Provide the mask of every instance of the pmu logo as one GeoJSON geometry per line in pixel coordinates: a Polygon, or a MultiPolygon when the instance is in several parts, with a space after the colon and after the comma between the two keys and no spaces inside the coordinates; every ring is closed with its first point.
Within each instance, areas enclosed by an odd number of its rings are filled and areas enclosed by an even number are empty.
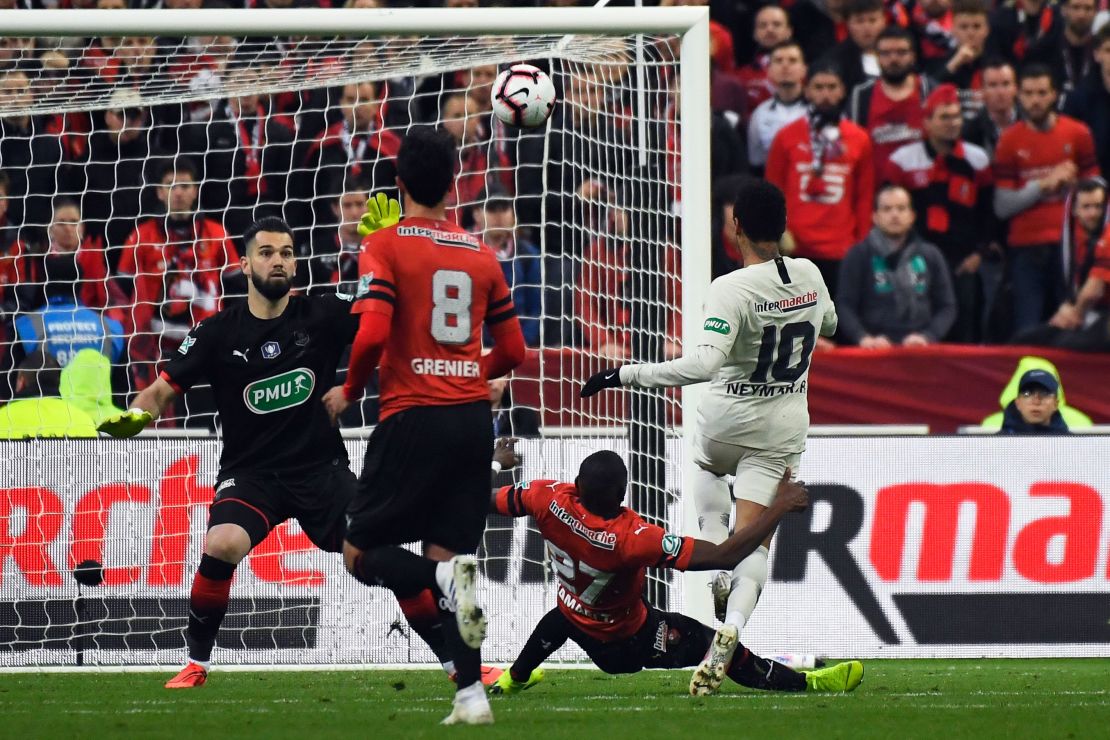
{"type": "Polygon", "coordinates": [[[783,582],[804,582],[811,553],[824,562],[878,637],[890,645],[901,642],[880,596],[887,595],[917,644],[968,645],[1110,643],[1110,556],[1104,558],[1103,497],[1094,487],[1074,482],[1038,482],[1014,496],[990,483],[901,483],[878,490],[869,524],[862,493],[846,485],[810,485],[811,509],[781,522],[772,577],[783,582]],[[815,526],[818,507],[831,512],[826,526],[815,526]],[[916,562],[905,563],[912,544],[920,545],[916,562]],[[1060,500],[1067,500],[1066,513],[1058,513],[1060,500]],[[1057,507],[1046,515],[1048,505],[1057,507]]]}

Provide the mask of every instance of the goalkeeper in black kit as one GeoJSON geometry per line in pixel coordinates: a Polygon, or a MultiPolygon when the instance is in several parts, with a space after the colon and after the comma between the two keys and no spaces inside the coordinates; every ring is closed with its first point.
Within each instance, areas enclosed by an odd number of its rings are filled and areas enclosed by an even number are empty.
{"type": "Polygon", "coordinates": [[[344,513],[357,487],[339,431],[331,423],[321,398],[333,384],[341,355],[357,331],[358,317],[351,314],[351,300],[335,295],[289,296],[296,269],[292,230],[279,218],[262,218],[245,233],[246,252],[240,264],[249,281],[247,299],[197,324],[165,363],[159,378],[136,398],[129,411],[102,422],[100,430],[117,437],[132,437],[161,413],[178,394],[199,383],[210,382],[223,426],[223,446],[203,554],[190,593],[187,631],[188,663],[165,687],[190,688],[205,684],[215,640],[228,607],[230,586],[236,566],[276,525],[295,517],[313,543],[323,551],[340,552],[346,531],[344,513]]]}

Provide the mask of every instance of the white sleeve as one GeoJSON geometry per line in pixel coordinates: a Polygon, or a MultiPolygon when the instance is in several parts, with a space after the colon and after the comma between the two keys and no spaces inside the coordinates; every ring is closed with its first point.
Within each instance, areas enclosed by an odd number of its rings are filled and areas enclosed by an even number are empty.
{"type": "Polygon", "coordinates": [[[823,315],[819,335],[825,337],[830,337],[835,334],[838,324],[838,316],[836,312],[835,304],[819,270],[814,265],[814,270],[817,274],[817,278],[820,286],[819,291],[819,300],[824,303],[826,307],[823,315]]]}
{"type": "Polygon", "coordinates": [[[706,317],[698,339],[689,353],[680,358],[668,362],[625,366],[620,369],[621,384],[639,387],[672,387],[707,381],[714,377],[723,365],[730,353],[740,328],[739,303],[734,295],[735,289],[720,278],[711,284],[706,305],[706,317]]]}
{"type": "Polygon", "coordinates": [[[715,347],[705,344],[694,347],[691,353],[667,362],[623,366],[620,370],[621,385],[645,388],[670,387],[683,386],[707,381],[713,378],[723,365],[727,356],[715,347]]]}

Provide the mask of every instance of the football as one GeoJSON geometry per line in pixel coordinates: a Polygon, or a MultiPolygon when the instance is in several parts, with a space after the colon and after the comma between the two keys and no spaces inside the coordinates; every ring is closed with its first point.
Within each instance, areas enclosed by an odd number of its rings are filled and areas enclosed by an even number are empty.
{"type": "Polygon", "coordinates": [[[494,82],[492,102],[493,111],[497,118],[508,125],[526,128],[541,126],[549,117],[555,105],[556,95],[554,86],[549,76],[542,70],[534,66],[522,63],[514,65],[502,72],[494,82]]]}

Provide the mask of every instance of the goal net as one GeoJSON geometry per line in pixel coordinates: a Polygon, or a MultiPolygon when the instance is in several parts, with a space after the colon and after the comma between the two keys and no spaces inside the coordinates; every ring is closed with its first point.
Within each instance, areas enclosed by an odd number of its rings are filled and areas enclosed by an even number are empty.
{"type": "MultiPolygon", "coordinates": [[[[176,351],[190,325],[246,294],[238,263],[245,228],[264,214],[284,217],[296,233],[298,291],[355,292],[359,238],[355,227],[371,191],[396,192],[393,160],[404,132],[419,124],[446,128],[458,142],[457,178],[448,199],[450,217],[494,247],[507,275],[530,350],[526,361],[507,382],[491,383],[496,432],[521,438],[522,467],[497,483],[543,478],[572,480],[584,455],[606,447],[624,454],[632,473],[629,504],[672,531],[683,531],[682,396],[652,392],[611,393],[583,402],[577,391],[588,374],[626,360],[664,360],[680,350],[684,315],[682,286],[706,283],[708,239],[692,248],[679,205],[705,188],[684,178],[683,144],[708,117],[708,100],[683,104],[683,30],[704,25],[704,11],[528,11],[516,11],[265,11],[54,11],[51,18],[26,10],[0,37],[0,287],[4,373],[0,427],[7,436],[90,437],[90,426],[153,381],[165,353],[176,351]],[[491,87],[499,70],[523,60],[548,70],[560,94],[553,117],[537,130],[508,129],[490,114],[491,87]]],[[[211,391],[202,385],[186,393],[153,429],[134,439],[0,440],[0,666],[163,665],[182,661],[189,588],[201,554],[221,442],[211,391]],[[74,571],[103,566],[100,585],[79,585],[74,571]]],[[[294,520],[281,525],[239,565],[214,659],[219,664],[283,665],[427,662],[435,657],[408,628],[391,593],[355,583],[336,555],[316,551],[294,520]]],[[[481,551],[482,599],[492,619],[483,658],[510,662],[555,597],[542,540],[529,521],[491,516],[481,551]]],[[[343,419],[353,471],[360,472],[366,435],[377,419],[376,390],[343,419]]],[[[681,609],[683,589],[673,573],[651,573],[649,599],[681,609]]],[[[572,647],[555,657],[580,658],[572,647]]]]}

